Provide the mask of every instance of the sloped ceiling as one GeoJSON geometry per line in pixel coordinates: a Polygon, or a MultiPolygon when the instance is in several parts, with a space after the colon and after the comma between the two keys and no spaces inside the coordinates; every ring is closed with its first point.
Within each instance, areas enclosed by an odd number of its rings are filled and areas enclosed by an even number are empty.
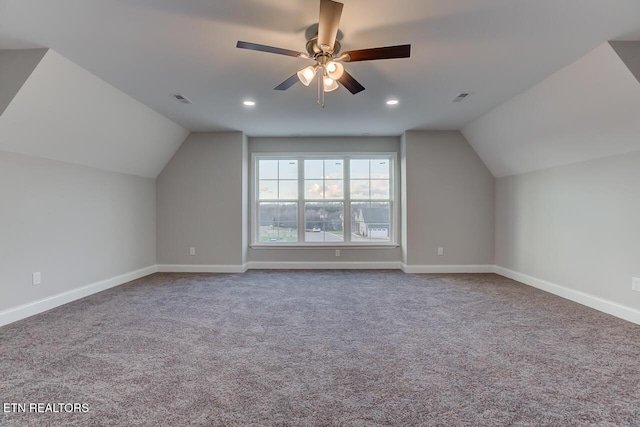
{"type": "Polygon", "coordinates": [[[0,150],[35,156],[89,166],[111,171],[153,178],[157,176],[188,134],[187,130],[122,92],[52,50],[48,50],[0,116],[0,150]]]}
{"type": "Polygon", "coordinates": [[[46,53],[48,49],[21,49],[19,50],[0,50],[0,116],[10,103],[46,53]]]}
{"type": "MultiPolygon", "coordinates": [[[[411,59],[349,64],[349,71],[368,88],[354,97],[343,89],[329,94],[324,111],[315,104],[316,90],[298,85],[283,93],[272,88],[307,63],[296,58],[235,49],[237,39],[302,50],[308,27],[317,22],[319,0],[240,0],[234,1],[170,0],[0,0],[0,49],[52,47],[0,118],[0,149],[146,176],[155,177],[183,140],[188,131],[240,130],[251,136],[398,135],[407,130],[460,129],[497,177],[640,149],[635,114],[638,110],[638,84],[606,40],[640,40],[640,0],[401,0],[348,0],[345,5],[341,26],[343,50],[406,43],[412,43],[411,59]],[[170,94],[183,93],[195,102],[191,105],[179,104],[170,94]],[[462,91],[473,92],[464,102],[452,104],[451,100],[462,91]],[[389,109],[383,102],[390,97],[400,98],[399,106],[389,109]],[[244,98],[256,99],[258,105],[250,110],[241,105],[244,98]]],[[[620,55],[634,46],[613,43],[620,55]]],[[[633,68],[637,53],[627,57],[627,66],[633,68]]]]}
{"type": "MultiPolygon", "coordinates": [[[[461,131],[496,178],[640,150],[640,83],[609,43],[604,43],[580,59],[564,68],[465,127],[461,131]]],[[[635,45],[625,45],[628,50],[640,46],[640,41],[635,45]]]]}
{"type": "Polygon", "coordinates": [[[640,42],[634,41],[611,41],[610,44],[639,82],[640,82],[640,42]]]}
{"type": "Polygon", "coordinates": [[[283,93],[272,89],[309,62],[295,58],[236,49],[236,41],[243,40],[297,50],[304,50],[306,29],[317,22],[320,0],[0,0],[0,48],[48,47],[191,131],[240,130],[251,136],[332,135],[398,135],[408,129],[457,130],[608,40],[640,40],[640,0],[345,0],[341,24],[343,50],[412,43],[411,59],[350,63],[347,70],[367,88],[355,96],[342,89],[329,94],[324,111],[316,103],[316,88],[297,85],[283,93]],[[194,101],[192,105],[182,105],[170,96],[180,92],[194,101]],[[451,102],[460,92],[471,91],[472,95],[462,103],[451,102]],[[387,97],[397,97],[401,103],[393,109],[384,105],[387,97]],[[252,97],[258,104],[250,110],[243,107],[242,100],[252,97]]]}

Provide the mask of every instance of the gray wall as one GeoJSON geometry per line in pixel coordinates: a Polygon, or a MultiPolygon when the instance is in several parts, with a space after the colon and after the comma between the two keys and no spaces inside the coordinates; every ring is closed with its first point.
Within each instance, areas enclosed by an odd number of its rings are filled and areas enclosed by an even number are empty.
{"type": "Polygon", "coordinates": [[[402,140],[402,163],[406,171],[404,200],[407,229],[405,247],[407,265],[490,265],[494,263],[494,195],[495,179],[461,133],[457,131],[444,132],[430,131],[407,131],[402,140]],[[444,247],[444,256],[437,256],[437,247],[444,247]]]}
{"type": "Polygon", "coordinates": [[[47,51],[47,49],[20,49],[16,50],[0,50],[0,116],[7,107],[41,60],[47,51]]]}
{"type": "Polygon", "coordinates": [[[400,168],[401,180],[400,184],[401,202],[401,216],[402,220],[401,227],[400,240],[402,255],[402,264],[407,266],[408,262],[407,249],[408,244],[407,237],[407,196],[407,184],[406,186],[407,179],[407,153],[406,132],[401,135],[400,146],[400,168]]]}
{"type": "Polygon", "coordinates": [[[150,179],[103,171],[91,168],[0,151],[0,311],[150,266],[155,265],[155,181],[150,179]],[[42,285],[32,286],[32,272],[42,272],[42,285]]]}
{"type": "Polygon", "coordinates": [[[157,258],[159,264],[239,266],[243,264],[243,235],[246,231],[246,220],[243,210],[246,172],[243,168],[246,146],[242,132],[221,132],[217,133],[192,133],[181,146],[157,178],[157,258]],[[196,256],[189,256],[189,247],[196,247],[196,256]]]}
{"type": "Polygon", "coordinates": [[[406,258],[407,265],[480,265],[493,264],[494,238],[494,178],[459,132],[408,132],[402,137],[262,138],[246,138],[240,132],[191,134],[159,176],[157,183],[157,255],[159,264],[175,264],[240,266],[247,262],[259,263],[296,262],[302,263],[369,262],[401,263],[406,258]],[[342,248],[340,258],[335,257],[334,249],[301,248],[289,249],[284,248],[272,249],[247,248],[250,240],[247,215],[251,215],[252,203],[248,203],[249,161],[251,154],[271,152],[398,152],[397,179],[402,175],[406,182],[406,197],[399,197],[398,202],[406,205],[406,215],[398,219],[401,229],[406,216],[406,242],[396,248],[342,248]],[[437,246],[445,246],[445,256],[437,256],[437,246]],[[189,247],[196,247],[196,256],[189,256],[189,247]]]}
{"type": "MultiPolygon", "coordinates": [[[[258,153],[281,152],[301,153],[312,152],[342,152],[346,153],[369,152],[394,152],[399,154],[400,142],[400,137],[338,137],[300,138],[293,137],[289,138],[249,138],[249,154],[258,153]]],[[[355,248],[341,248],[341,256],[336,259],[334,249],[270,249],[256,249],[250,248],[248,254],[250,262],[392,262],[400,262],[402,257],[400,246],[396,248],[377,248],[373,249],[355,248]]],[[[398,173],[396,179],[400,178],[398,173]]],[[[395,168],[399,170],[399,165],[395,168]]]]}
{"type": "Polygon", "coordinates": [[[631,276],[640,277],[640,152],[633,153],[498,179],[496,191],[496,265],[640,310],[640,293],[631,291],[631,276]]]}
{"type": "Polygon", "coordinates": [[[242,261],[243,265],[248,262],[248,251],[250,238],[249,213],[249,169],[250,171],[248,148],[248,137],[243,134],[242,139],[242,246],[242,261]]]}

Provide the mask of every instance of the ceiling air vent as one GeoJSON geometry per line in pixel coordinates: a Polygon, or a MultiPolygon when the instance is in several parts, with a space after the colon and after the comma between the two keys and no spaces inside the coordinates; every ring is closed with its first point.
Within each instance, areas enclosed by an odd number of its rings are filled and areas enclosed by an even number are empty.
{"type": "Polygon", "coordinates": [[[174,94],[173,97],[182,103],[187,104],[192,104],[192,100],[191,102],[189,99],[182,95],[178,94],[174,94]]]}
{"type": "Polygon", "coordinates": [[[466,99],[470,94],[471,93],[460,93],[456,98],[451,101],[454,102],[460,102],[466,99]]]}

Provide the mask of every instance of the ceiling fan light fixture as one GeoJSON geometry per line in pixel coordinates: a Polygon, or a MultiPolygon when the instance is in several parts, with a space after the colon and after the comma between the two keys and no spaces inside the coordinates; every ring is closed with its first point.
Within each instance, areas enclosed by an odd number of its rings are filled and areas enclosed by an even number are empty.
{"type": "Polygon", "coordinates": [[[303,85],[308,86],[311,82],[315,76],[317,71],[317,66],[309,66],[297,72],[297,74],[298,78],[303,85]]]}
{"type": "Polygon", "coordinates": [[[344,73],[344,65],[338,62],[336,62],[332,60],[327,63],[325,67],[327,72],[327,74],[330,78],[334,80],[338,80],[341,78],[344,73]]]}
{"type": "Polygon", "coordinates": [[[366,89],[345,69],[343,62],[352,62],[407,58],[411,56],[411,44],[353,50],[341,53],[340,31],[339,27],[344,4],[334,0],[319,0],[320,4],[319,19],[317,26],[309,27],[306,32],[307,38],[306,49],[307,53],[277,47],[242,41],[236,43],[237,48],[287,56],[303,59],[311,59],[315,61],[315,65],[305,67],[300,70],[275,87],[274,90],[284,91],[292,87],[299,81],[308,88],[320,70],[317,81],[318,95],[318,104],[324,108],[325,104],[325,93],[333,91],[342,86],[354,96],[366,89]]]}
{"type": "Polygon", "coordinates": [[[333,79],[330,77],[326,76],[323,78],[323,82],[324,92],[331,92],[335,90],[339,87],[337,82],[333,79]]]}

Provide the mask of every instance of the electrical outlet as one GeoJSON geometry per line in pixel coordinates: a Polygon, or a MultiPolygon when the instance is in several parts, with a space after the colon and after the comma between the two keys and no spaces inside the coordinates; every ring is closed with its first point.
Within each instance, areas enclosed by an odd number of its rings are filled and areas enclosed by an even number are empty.
{"type": "Polygon", "coordinates": [[[444,254],[444,248],[442,247],[438,247],[438,256],[443,256],[444,254]]]}
{"type": "Polygon", "coordinates": [[[195,247],[191,247],[190,250],[190,255],[193,256],[194,256],[196,252],[195,251],[195,247]]]}
{"type": "Polygon", "coordinates": [[[34,272],[32,275],[32,285],[36,286],[41,284],[41,273],[39,272],[34,272]]]}
{"type": "Polygon", "coordinates": [[[338,249],[336,250],[335,251],[335,255],[336,257],[340,257],[341,253],[339,249],[338,249]]]}
{"type": "Polygon", "coordinates": [[[635,291],[640,292],[640,278],[637,277],[633,277],[632,280],[632,290],[635,291]]]}

